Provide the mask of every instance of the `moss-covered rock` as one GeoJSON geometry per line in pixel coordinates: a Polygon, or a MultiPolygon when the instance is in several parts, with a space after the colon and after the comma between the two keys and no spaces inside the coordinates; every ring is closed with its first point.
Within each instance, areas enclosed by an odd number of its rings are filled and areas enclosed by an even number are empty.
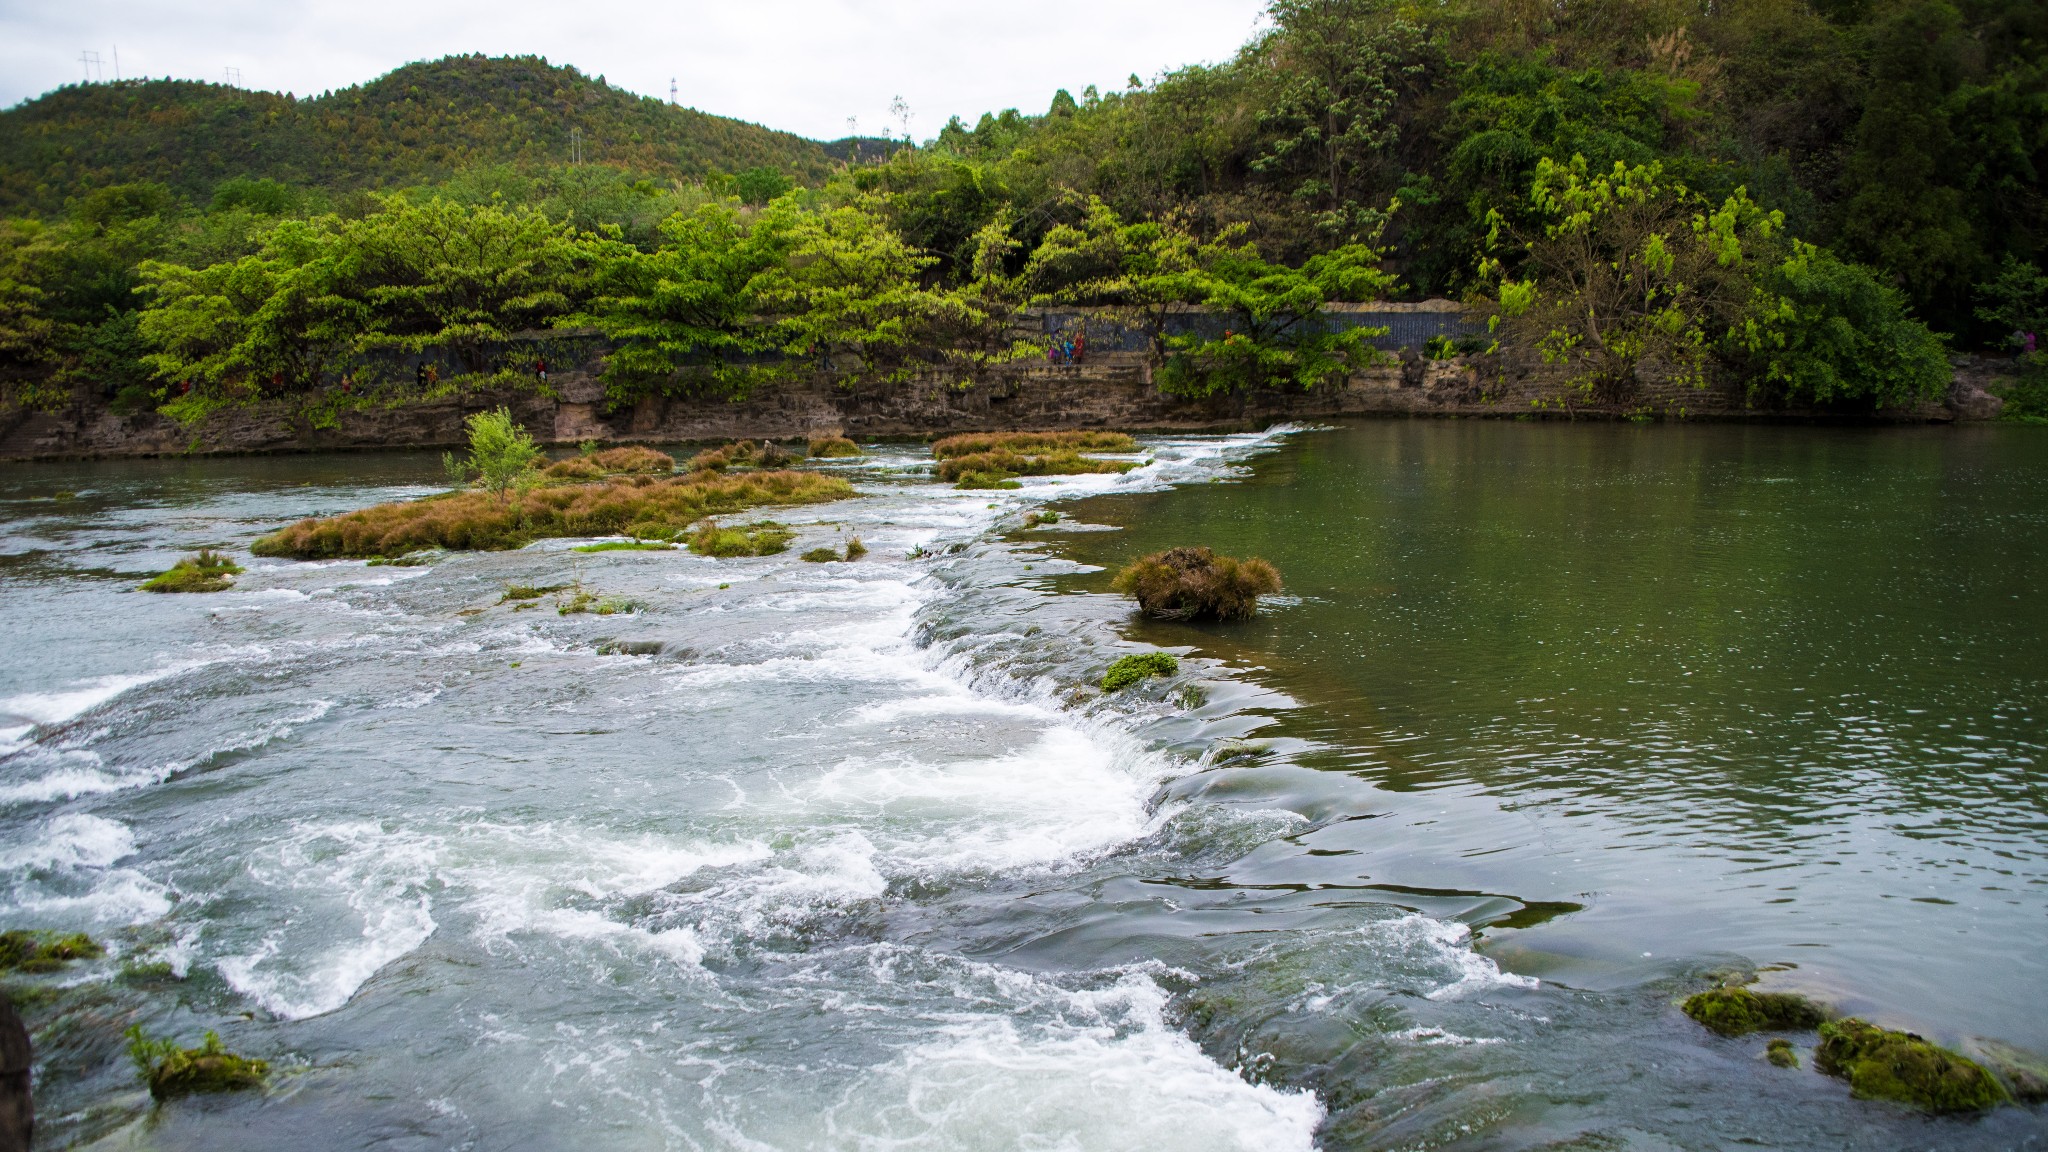
{"type": "Polygon", "coordinates": [[[1110,665],[1101,682],[1103,692],[1116,692],[1149,678],[1173,676],[1178,670],[1177,658],[1165,652],[1148,652],[1121,657],[1110,665]]]}
{"type": "Polygon", "coordinates": [[[2038,1055],[1995,1040],[1978,1039],[1972,1045],[1978,1059],[2000,1079],[2017,1102],[2031,1105],[2048,1102],[2048,1060],[2038,1055]]]}
{"type": "Polygon", "coordinates": [[[163,1100],[194,1093],[211,1093],[262,1087],[269,1071],[267,1061],[245,1057],[226,1051],[217,1033],[208,1030],[199,1048],[181,1048],[172,1040],[147,1037],[138,1026],[128,1029],[129,1054],[154,1099],[163,1100]]]}
{"type": "Polygon", "coordinates": [[[28,973],[45,973],[58,971],[69,962],[100,957],[105,953],[104,947],[83,933],[64,935],[54,933],[25,930],[0,931],[0,971],[16,971],[28,973]]]}
{"type": "Polygon", "coordinates": [[[1885,1029],[1856,1017],[1820,1025],[1821,1044],[1814,1057],[1818,1070],[1847,1081],[1856,1097],[1896,1101],[1940,1114],[1985,1110],[2010,1100],[2006,1090],[1985,1068],[1973,1061],[1931,1043],[1916,1034],[1885,1029]]]}
{"type": "Polygon", "coordinates": [[[841,554],[835,549],[828,547],[818,547],[803,553],[801,559],[806,562],[815,563],[835,562],[841,560],[841,554]]]}
{"type": "Polygon", "coordinates": [[[1825,1012],[1804,997],[1788,993],[1756,992],[1740,987],[1714,988],[1691,996],[1682,1004],[1685,1014],[1704,1026],[1724,1036],[1736,1036],[1759,1031],[1807,1031],[1818,1027],[1825,1018],[1825,1012]]]}
{"type": "Polygon", "coordinates": [[[1785,1068],[1797,1068],[1799,1064],[1798,1056],[1795,1048],[1789,1040],[1780,1038],[1769,1041],[1766,1047],[1766,1059],[1775,1066],[1785,1068]]]}
{"type": "Polygon", "coordinates": [[[239,574],[244,570],[226,556],[208,549],[202,549],[197,553],[179,560],[173,567],[141,585],[142,590],[160,593],[201,593],[224,591],[232,586],[232,576],[239,574]]]}

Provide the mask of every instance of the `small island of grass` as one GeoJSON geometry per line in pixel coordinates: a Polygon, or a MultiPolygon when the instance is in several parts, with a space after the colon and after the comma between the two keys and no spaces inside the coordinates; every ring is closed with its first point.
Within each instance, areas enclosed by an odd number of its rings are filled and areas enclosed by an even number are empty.
{"type": "Polygon", "coordinates": [[[1153,677],[1170,677],[1179,671],[1178,659],[1169,653],[1149,652],[1124,656],[1113,662],[1106,671],[1100,686],[1105,693],[1114,693],[1153,677]]]}
{"type": "Polygon", "coordinates": [[[1143,613],[1160,619],[1229,621],[1249,619],[1256,615],[1258,596],[1280,591],[1281,577],[1269,562],[1256,557],[1241,559],[1218,555],[1208,548],[1181,547],[1143,557],[1120,571],[1113,580],[1115,590],[1135,597],[1143,613]]]}
{"type": "Polygon", "coordinates": [[[228,557],[209,549],[201,549],[198,553],[180,559],[173,567],[142,584],[141,590],[158,593],[203,593],[223,591],[232,587],[232,577],[245,571],[228,557]]]}
{"type": "Polygon", "coordinates": [[[1916,1034],[1885,1029],[1856,1017],[1820,1024],[1821,1043],[1815,1054],[1815,1066],[1824,1073],[1847,1081],[1855,1097],[1895,1101],[1939,1114],[1985,1110],[2010,1101],[2007,1091],[1984,1067],[1969,1059],[1931,1043],[1916,1034]]]}
{"type": "Polygon", "coordinates": [[[1083,452],[1135,452],[1138,443],[1125,433],[1095,431],[1089,432],[1034,432],[966,434],[943,438],[932,446],[940,478],[965,489],[1017,488],[1014,476],[1069,475],[1126,472],[1136,466],[1133,462],[1098,460],[1082,456],[1083,452]]]}
{"type": "Polygon", "coordinates": [[[43,974],[59,971],[70,962],[97,958],[105,954],[105,948],[84,933],[62,934],[42,931],[15,929],[0,932],[0,972],[43,974]]]}
{"type": "Polygon", "coordinates": [[[521,547],[537,539],[627,534],[643,538],[672,539],[709,517],[765,506],[812,504],[850,498],[855,491],[845,479],[806,472],[761,470],[731,477],[704,469],[684,475],[659,475],[668,456],[643,447],[615,449],[560,463],[589,465],[568,476],[553,476],[538,467],[539,450],[503,409],[471,418],[471,453],[467,462],[448,461],[452,474],[477,477],[476,486],[414,501],[389,503],[325,518],[304,520],[262,537],[251,546],[256,555],[302,559],[398,557],[423,549],[503,550],[521,547]],[[584,475],[592,468],[609,469],[596,479],[584,475]],[[643,468],[643,472],[620,474],[617,468],[643,468]]]}
{"type": "Polygon", "coordinates": [[[152,1097],[160,1101],[195,1093],[210,1093],[262,1087],[270,1069],[266,1061],[244,1057],[227,1051],[217,1033],[208,1030],[198,1048],[182,1048],[170,1039],[148,1037],[138,1025],[127,1030],[128,1052],[152,1097]]]}

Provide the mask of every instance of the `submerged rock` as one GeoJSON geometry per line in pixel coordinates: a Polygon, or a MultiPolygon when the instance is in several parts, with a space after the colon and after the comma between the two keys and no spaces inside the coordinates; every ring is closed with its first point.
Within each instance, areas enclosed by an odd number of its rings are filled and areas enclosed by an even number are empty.
{"type": "Polygon", "coordinates": [[[2038,1055],[1995,1040],[1976,1039],[1972,1046],[1980,1060],[2002,1081],[2013,1098],[2021,1104],[2038,1104],[2048,1101],[2048,1061],[2038,1055]]]}
{"type": "Polygon", "coordinates": [[[248,1058],[226,1051],[216,1031],[207,1031],[199,1048],[181,1048],[168,1039],[147,1037],[138,1026],[128,1029],[129,1054],[154,1099],[163,1100],[199,1092],[219,1092],[262,1087],[269,1070],[266,1061],[248,1058]]]}
{"type": "Polygon", "coordinates": [[[1795,1048],[1789,1040],[1780,1038],[1769,1041],[1766,1048],[1766,1059],[1775,1066],[1786,1068],[1797,1068],[1799,1064],[1798,1056],[1795,1048]]]}
{"type": "Polygon", "coordinates": [[[1722,1036],[1736,1036],[1759,1031],[1806,1031],[1821,1026],[1826,1014],[1808,999],[1791,993],[1753,992],[1745,987],[1711,989],[1691,996],[1682,1004],[1685,1015],[1722,1036]]]}
{"type": "Polygon", "coordinates": [[[1941,1114],[1989,1109],[2010,1099],[2004,1087],[1980,1064],[1931,1043],[1916,1034],[1885,1029],[1856,1017],[1820,1025],[1821,1043],[1814,1060],[1821,1072],[1849,1081],[1853,1094],[1860,1098],[1890,1100],[1941,1114]]]}
{"type": "Polygon", "coordinates": [[[0,992],[0,1150],[26,1152],[31,1146],[34,1120],[31,1087],[32,1054],[29,1034],[6,992],[0,992]]]}

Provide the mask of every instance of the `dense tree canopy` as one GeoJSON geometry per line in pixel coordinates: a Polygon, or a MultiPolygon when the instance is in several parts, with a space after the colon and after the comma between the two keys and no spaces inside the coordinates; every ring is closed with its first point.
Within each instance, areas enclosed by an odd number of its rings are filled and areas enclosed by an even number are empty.
{"type": "Polygon", "coordinates": [[[185,415],[258,396],[527,380],[513,336],[598,331],[613,346],[606,377],[614,403],[670,390],[734,393],[825,368],[844,381],[885,383],[932,370],[970,383],[984,367],[1032,353],[1012,321],[1031,304],[1110,312],[1149,335],[1160,386],[1189,393],[1324,385],[1372,357],[1364,333],[1329,323],[1329,302],[1450,294],[1492,311],[1498,352],[1551,362],[1568,402],[1624,403],[1647,380],[1737,379],[1757,404],[1894,405],[1939,394],[1949,348],[2007,352],[2044,324],[2048,141],[2048,0],[1587,0],[1539,5],[1523,0],[1273,0],[1268,26],[1232,60],[1055,99],[1041,116],[1009,109],[951,123],[921,148],[829,147],[640,99],[538,60],[453,58],[308,101],[172,83],[76,86],[0,115],[0,201],[28,214],[0,225],[0,376],[13,400],[48,406],[86,386],[185,415]],[[1188,307],[1215,317],[1213,329],[1167,323],[1188,307]],[[571,127],[589,142],[584,163],[568,163],[571,127]]]}

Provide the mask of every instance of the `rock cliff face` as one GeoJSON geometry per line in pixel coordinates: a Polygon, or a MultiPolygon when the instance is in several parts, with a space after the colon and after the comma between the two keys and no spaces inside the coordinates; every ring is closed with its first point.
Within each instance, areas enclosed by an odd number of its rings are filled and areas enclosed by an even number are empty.
{"type": "MultiPolygon", "coordinates": [[[[504,404],[539,440],[567,444],[585,440],[664,442],[798,437],[834,431],[858,438],[936,436],[967,431],[1083,428],[1221,430],[1347,416],[1410,416],[1698,419],[1818,419],[1824,412],[1751,410],[1732,387],[1651,384],[1627,406],[1557,406],[1538,367],[1517,375],[1459,360],[1431,361],[1405,351],[1398,359],[1352,377],[1339,387],[1193,400],[1161,395],[1140,352],[1092,354],[1085,365],[1022,364],[967,387],[936,378],[879,388],[845,388],[827,378],[761,390],[745,401],[682,397],[652,398],[618,411],[607,411],[596,357],[550,374],[551,397],[530,391],[487,393],[345,411],[317,425],[284,401],[221,412],[188,429],[156,414],[121,415],[94,401],[54,414],[0,411],[0,460],[107,456],[324,451],[450,446],[462,443],[465,417],[504,404]]],[[[1973,379],[1964,379],[1944,403],[1881,414],[1888,421],[1934,422],[1995,417],[1998,402],[1973,379]]]]}

